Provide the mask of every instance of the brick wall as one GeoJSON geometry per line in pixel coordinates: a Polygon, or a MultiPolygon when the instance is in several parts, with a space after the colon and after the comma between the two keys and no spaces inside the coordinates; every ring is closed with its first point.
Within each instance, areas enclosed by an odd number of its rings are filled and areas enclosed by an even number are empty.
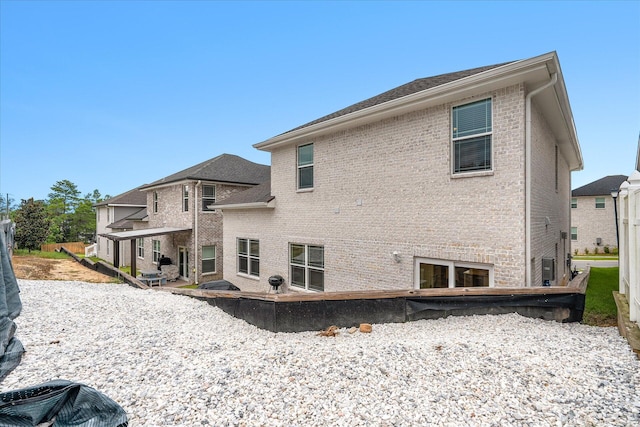
{"type": "Polygon", "coordinates": [[[606,245],[610,250],[617,247],[615,225],[615,214],[613,200],[610,194],[599,196],[587,196],[577,197],[577,208],[571,209],[571,227],[577,227],[578,240],[572,242],[572,247],[574,251],[577,249],[579,254],[584,254],[586,249],[592,255],[597,247],[599,253],[603,253],[606,245]],[[596,197],[603,197],[605,200],[605,208],[595,208],[595,201],[596,197]],[[597,238],[601,238],[601,244],[597,245],[597,238]]]}

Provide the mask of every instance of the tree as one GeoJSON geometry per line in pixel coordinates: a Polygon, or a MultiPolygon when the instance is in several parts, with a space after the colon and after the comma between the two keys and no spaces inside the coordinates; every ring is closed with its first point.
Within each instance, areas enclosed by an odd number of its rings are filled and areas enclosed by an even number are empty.
{"type": "Polygon", "coordinates": [[[74,212],[80,201],[80,192],[75,184],[67,180],[62,180],[55,183],[51,188],[51,193],[47,196],[49,197],[47,210],[52,222],[52,226],[48,237],[48,241],[53,242],[67,242],[75,240],[71,235],[71,214],[74,212]]]}
{"type": "Polygon", "coordinates": [[[45,204],[43,201],[36,201],[32,198],[26,200],[22,200],[20,205],[16,212],[15,218],[16,228],[16,233],[15,240],[19,248],[26,248],[30,252],[34,249],[39,249],[41,244],[45,242],[48,235],[51,222],[47,215],[45,204]]]}
{"type": "Polygon", "coordinates": [[[79,203],[73,214],[70,214],[69,219],[69,238],[75,241],[82,241],[86,243],[89,243],[95,240],[96,224],[96,216],[92,200],[86,198],[79,203]]]}
{"type": "Polygon", "coordinates": [[[14,204],[15,202],[14,198],[9,197],[8,193],[5,198],[1,193],[0,195],[0,218],[7,218],[7,220],[10,216],[11,210],[12,212],[15,208],[14,204]]]}

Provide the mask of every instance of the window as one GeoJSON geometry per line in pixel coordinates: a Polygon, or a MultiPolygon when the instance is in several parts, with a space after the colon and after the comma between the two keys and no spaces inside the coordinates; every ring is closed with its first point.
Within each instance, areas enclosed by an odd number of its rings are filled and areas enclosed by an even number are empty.
{"type": "Polygon", "coordinates": [[[605,207],[605,198],[603,197],[596,197],[595,200],[595,208],[598,209],[604,209],[605,207]]]}
{"type": "Polygon", "coordinates": [[[216,210],[208,207],[208,206],[216,202],[216,187],[213,185],[204,185],[202,188],[202,211],[214,211],[216,210]]]}
{"type": "Polygon", "coordinates": [[[558,191],[559,180],[558,177],[559,174],[558,169],[559,168],[558,161],[558,147],[556,144],[555,149],[555,190],[558,191]]]}
{"type": "Polygon", "coordinates": [[[313,148],[313,144],[306,144],[308,145],[299,146],[297,150],[298,178],[298,189],[308,189],[313,188],[314,184],[313,167],[314,155],[313,148]]]}
{"type": "Polygon", "coordinates": [[[488,287],[492,285],[493,281],[493,270],[492,266],[480,264],[441,260],[429,259],[418,259],[416,272],[418,281],[418,285],[420,289],[444,288],[463,287],[488,287]]]}
{"type": "Polygon", "coordinates": [[[137,257],[143,259],[144,259],[144,239],[142,238],[138,238],[137,241],[137,257]]]}
{"type": "Polygon", "coordinates": [[[324,247],[298,244],[290,244],[290,279],[291,285],[309,290],[318,291],[324,291],[324,247]]]}
{"type": "Polygon", "coordinates": [[[157,191],[154,191],[153,194],[153,212],[156,213],[158,212],[158,195],[157,191]]]}
{"type": "Polygon", "coordinates": [[[571,208],[575,209],[576,207],[577,209],[578,203],[577,198],[572,198],[571,201],[571,208]]]}
{"type": "Polygon", "coordinates": [[[211,273],[216,273],[216,246],[202,246],[202,274],[211,273]]]}
{"type": "Polygon", "coordinates": [[[577,227],[571,227],[571,240],[573,241],[577,241],[578,239],[578,234],[577,227]]]}
{"type": "Polygon", "coordinates": [[[479,101],[455,107],[452,110],[453,169],[454,173],[492,170],[492,107],[491,98],[479,101]]]}
{"type": "Polygon", "coordinates": [[[259,277],[260,269],[260,259],[259,240],[246,239],[242,238],[237,238],[237,251],[238,273],[259,277]]]}
{"type": "Polygon", "coordinates": [[[160,250],[160,241],[158,240],[152,240],[153,261],[153,263],[158,263],[161,255],[160,250]]]}
{"type": "Polygon", "coordinates": [[[107,223],[111,222],[110,219],[110,212],[111,208],[107,207],[107,223]]]}
{"type": "Polygon", "coordinates": [[[184,185],[182,186],[183,190],[182,194],[183,204],[183,212],[188,212],[189,210],[189,189],[188,185],[184,185]]]}

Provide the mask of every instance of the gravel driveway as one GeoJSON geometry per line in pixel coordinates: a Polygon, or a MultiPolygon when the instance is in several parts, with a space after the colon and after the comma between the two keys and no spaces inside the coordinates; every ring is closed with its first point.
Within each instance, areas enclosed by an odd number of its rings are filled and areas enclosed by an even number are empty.
{"type": "Polygon", "coordinates": [[[196,299],[150,290],[140,290],[120,284],[19,280],[23,307],[16,334],[27,350],[22,362],[0,385],[0,391],[13,390],[57,378],[89,384],[119,403],[129,414],[131,426],[413,426],[640,426],[640,364],[616,329],[554,323],[515,315],[457,317],[400,324],[373,325],[372,334],[340,330],[338,337],[322,337],[313,332],[273,333],[256,328],[196,299]]]}

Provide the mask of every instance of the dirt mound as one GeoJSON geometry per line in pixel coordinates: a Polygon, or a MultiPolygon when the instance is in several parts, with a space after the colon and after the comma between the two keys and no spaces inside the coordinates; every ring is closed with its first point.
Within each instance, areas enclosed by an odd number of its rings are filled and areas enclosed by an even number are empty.
{"type": "Polygon", "coordinates": [[[90,269],[84,266],[72,259],[54,259],[42,258],[35,256],[20,256],[14,255],[12,258],[12,263],[15,275],[18,279],[45,280],[80,281],[95,283],[104,283],[113,282],[113,278],[90,269]]]}

